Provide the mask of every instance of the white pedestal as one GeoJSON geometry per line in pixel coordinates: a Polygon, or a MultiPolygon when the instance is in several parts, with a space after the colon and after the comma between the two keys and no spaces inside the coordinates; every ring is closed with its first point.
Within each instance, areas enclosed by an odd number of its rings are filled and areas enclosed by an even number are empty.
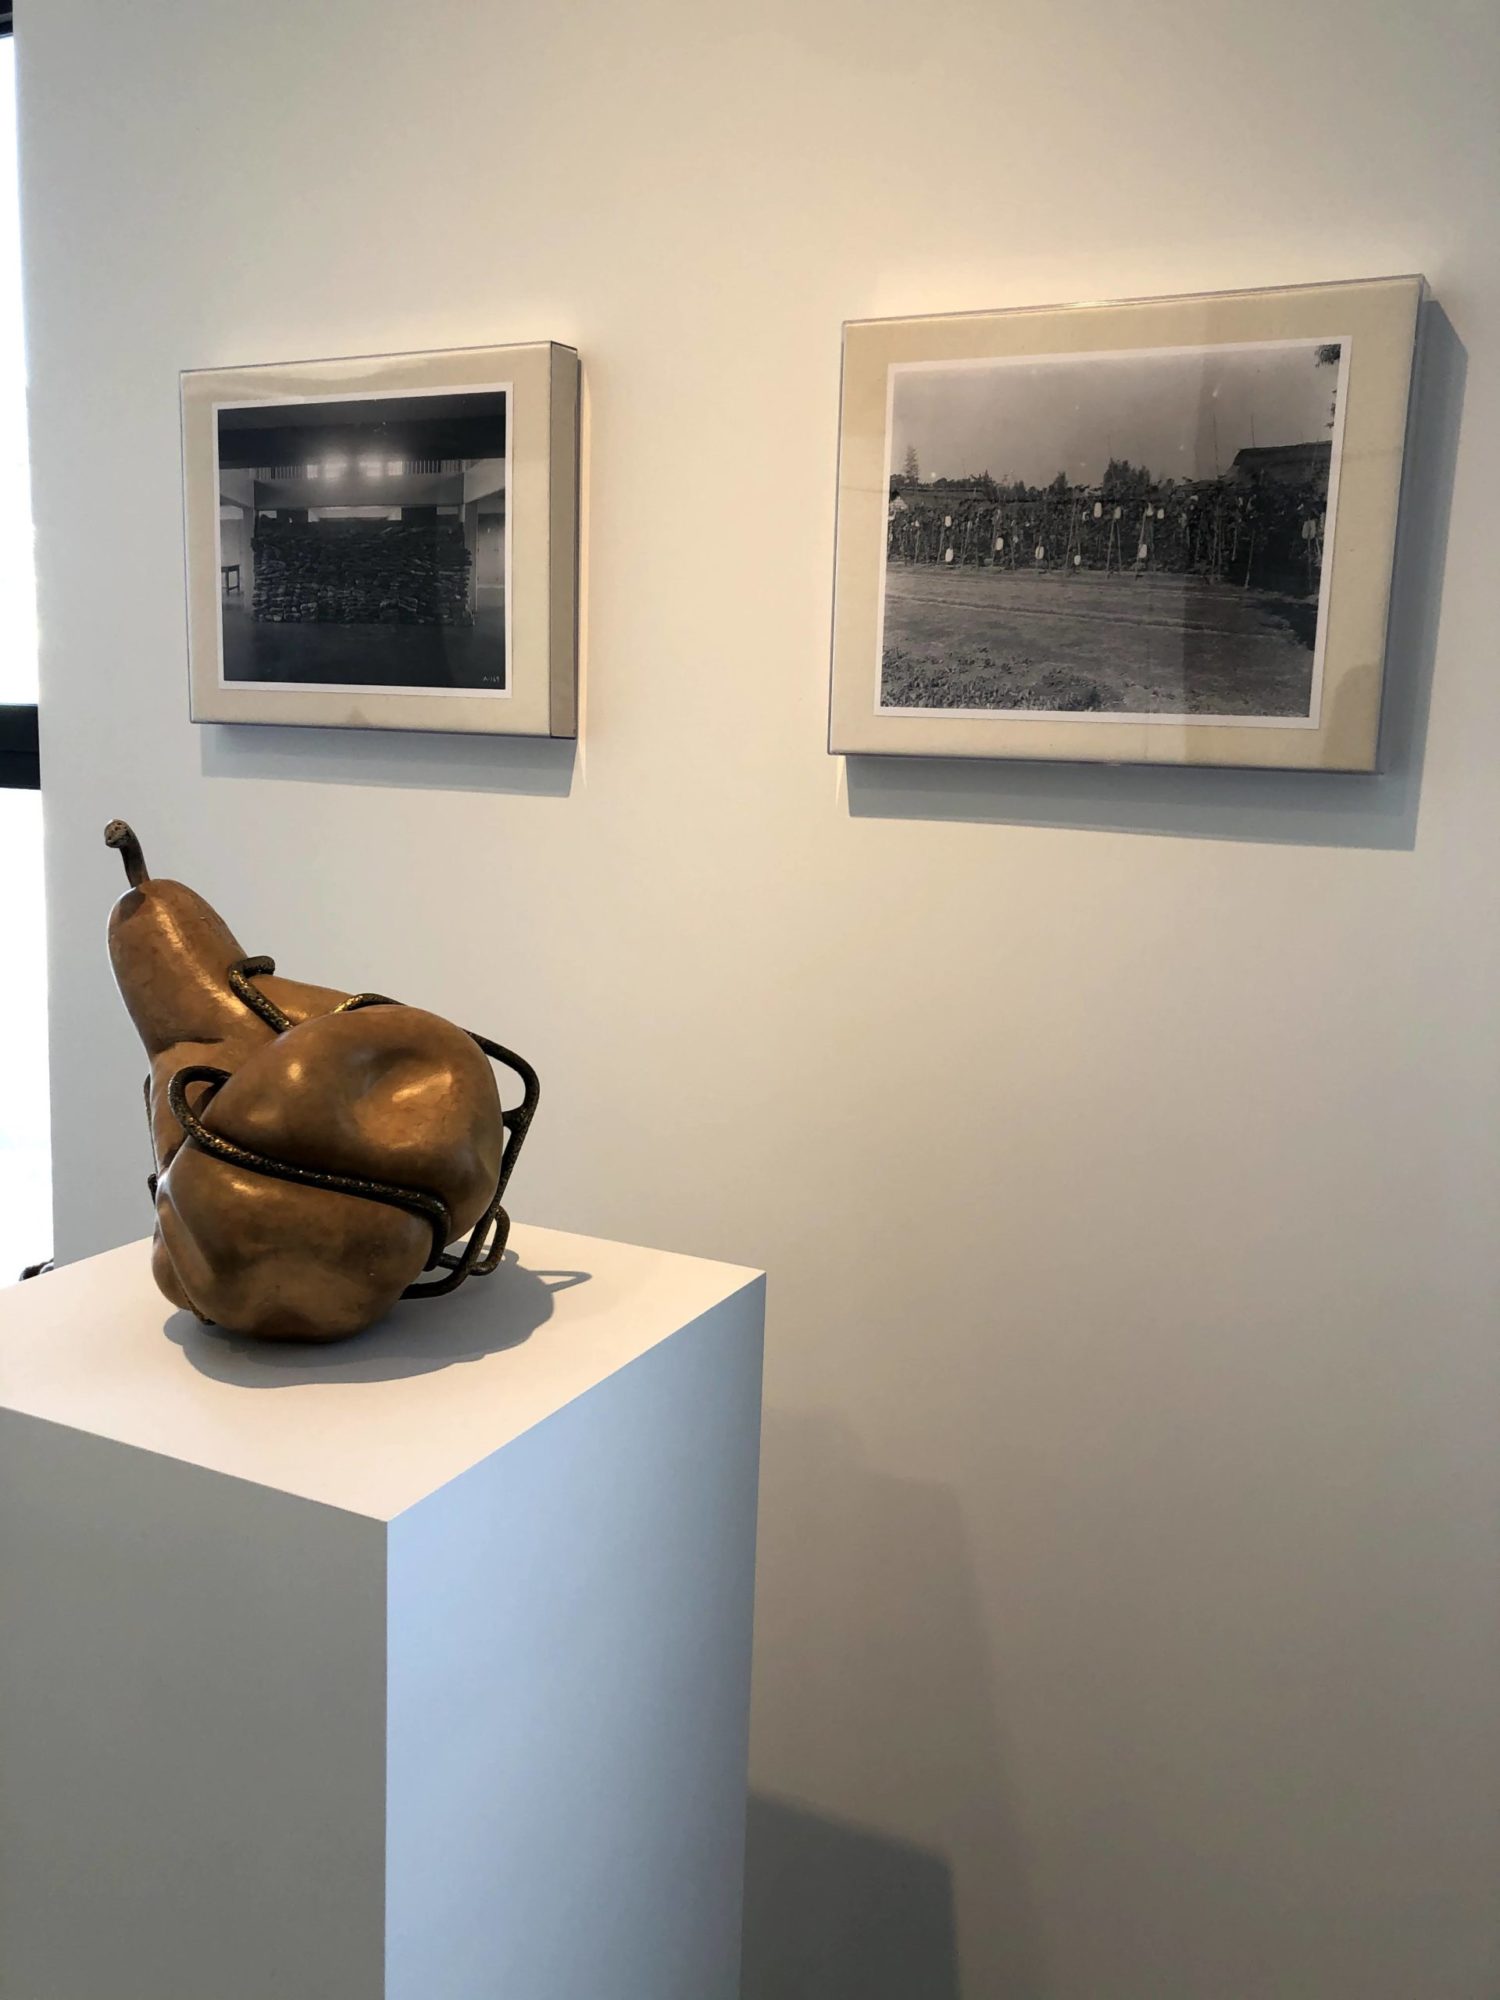
{"type": "Polygon", "coordinates": [[[288,1349],[230,1341],[171,1311],[152,1288],[144,1244],[0,1292],[0,2000],[731,2000],[737,1989],[763,1291],[752,1271],[518,1226],[506,1267],[444,1301],[405,1304],[384,1327],[340,1347],[288,1349]]]}

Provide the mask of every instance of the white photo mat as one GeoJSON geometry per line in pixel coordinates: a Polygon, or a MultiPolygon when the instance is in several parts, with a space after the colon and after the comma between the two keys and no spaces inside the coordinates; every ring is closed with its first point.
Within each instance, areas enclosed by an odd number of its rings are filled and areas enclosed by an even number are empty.
{"type": "MultiPolygon", "coordinates": [[[[231,679],[225,673],[222,614],[215,626],[218,663],[217,688],[231,691],[251,684],[258,690],[290,693],[317,692],[350,695],[378,695],[391,692],[388,686],[378,683],[257,680],[252,684],[231,679]]],[[[454,385],[452,389],[427,388],[417,396],[443,397],[449,395],[504,396],[508,413],[513,407],[514,385],[510,382],[472,382],[454,385]]],[[[282,398],[275,407],[293,409],[299,404],[323,406],[345,403],[362,408],[376,402],[366,392],[338,395],[311,394],[282,398]]],[[[508,665],[513,653],[511,626],[513,536],[504,537],[504,658],[508,665]]],[[[436,699],[462,699],[471,695],[488,701],[510,699],[512,692],[508,670],[505,686],[493,689],[468,689],[449,687],[425,687],[422,693],[436,699]]],[[[220,472],[217,444],[221,412],[264,408],[263,398],[215,401],[211,406],[215,438],[215,473],[220,472]]],[[[216,570],[223,572],[222,520],[219,510],[215,512],[216,570]]],[[[510,440],[508,428],[504,464],[504,489],[508,497],[512,489],[510,440]]]]}

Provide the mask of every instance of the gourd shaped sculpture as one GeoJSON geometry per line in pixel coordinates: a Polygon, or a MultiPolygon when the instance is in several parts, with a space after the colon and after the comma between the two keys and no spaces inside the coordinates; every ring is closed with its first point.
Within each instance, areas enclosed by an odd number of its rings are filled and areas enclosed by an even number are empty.
{"type": "Polygon", "coordinates": [[[515,1054],[428,1012],[368,992],[351,995],[278,977],[269,957],[248,957],[215,910],[184,884],[151,878],[132,828],[114,820],[104,838],[123,855],[129,886],[110,914],[109,947],[115,978],[152,1065],[145,1087],[155,1165],[148,1182],[157,1208],[152,1271],[165,1298],[213,1325],[267,1339],[328,1341],[354,1334],[381,1318],[398,1299],[437,1297],[500,1264],[510,1223],[501,1201],[538,1100],[537,1074],[515,1054]],[[520,1106],[504,1112],[488,1058],[514,1072],[523,1086],[520,1106]]]}

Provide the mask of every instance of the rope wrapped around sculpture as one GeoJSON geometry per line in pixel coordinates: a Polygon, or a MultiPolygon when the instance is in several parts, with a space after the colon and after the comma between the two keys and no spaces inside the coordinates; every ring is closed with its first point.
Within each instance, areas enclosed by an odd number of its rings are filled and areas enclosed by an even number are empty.
{"type": "MultiPolygon", "coordinates": [[[[405,1287],[402,1298],[436,1297],[452,1292],[471,1275],[489,1275],[501,1264],[511,1222],[501,1203],[539,1101],[540,1087],[536,1071],[524,1058],[473,1030],[463,1030],[491,1061],[515,1073],[523,1087],[522,1103],[513,1110],[502,1110],[504,1141],[495,1193],[458,1254],[447,1251],[453,1221],[446,1203],[433,1193],[372,1178],[339,1174],[274,1158],[217,1135],[204,1124],[201,1114],[232,1073],[207,1064],[186,1065],[171,1076],[167,1088],[168,1103],[191,1145],[241,1170],[399,1208],[425,1219],[433,1231],[433,1248],[423,1270],[443,1269],[444,1277],[405,1287]],[[209,1086],[195,1108],[188,1103],[187,1090],[193,1083],[209,1086]]],[[[228,969],[228,984],[236,996],[280,1035],[294,1026],[293,1020],[253,983],[255,978],[276,973],[273,959],[258,955],[237,961],[228,969]]],[[[404,1004],[378,993],[359,993],[331,1011],[342,1014],[372,1007],[404,1004]]],[[[157,1176],[149,1177],[153,1195],[157,1176]]]]}

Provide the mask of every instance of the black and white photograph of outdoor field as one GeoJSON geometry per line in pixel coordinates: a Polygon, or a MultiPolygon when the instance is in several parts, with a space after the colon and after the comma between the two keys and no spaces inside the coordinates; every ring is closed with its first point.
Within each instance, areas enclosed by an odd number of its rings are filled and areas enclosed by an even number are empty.
{"type": "Polygon", "coordinates": [[[1285,724],[1316,722],[1321,618],[1336,499],[1347,340],[1331,339],[892,366],[890,373],[888,522],[876,707],[894,710],[1285,724]]]}
{"type": "Polygon", "coordinates": [[[433,394],[216,408],[221,678],[226,685],[507,693],[507,605],[508,390],[499,387],[433,394]]]}

